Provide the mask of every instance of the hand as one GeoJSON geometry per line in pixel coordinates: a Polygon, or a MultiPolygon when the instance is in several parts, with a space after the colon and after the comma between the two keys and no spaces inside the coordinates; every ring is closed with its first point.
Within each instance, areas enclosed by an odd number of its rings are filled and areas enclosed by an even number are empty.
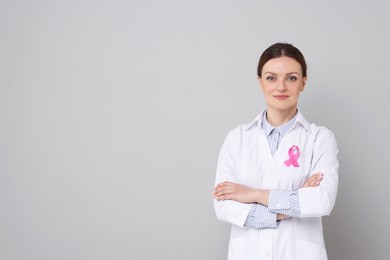
{"type": "Polygon", "coordinates": [[[254,203],[259,201],[259,196],[261,196],[261,190],[250,188],[246,186],[235,183],[225,181],[221,183],[216,186],[213,193],[213,197],[218,200],[233,200],[244,203],[254,203]]]}
{"type": "Polygon", "coordinates": [[[315,173],[306,180],[303,186],[303,188],[308,187],[316,187],[320,185],[320,183],[323,179],[323,173],[315,173]]]}

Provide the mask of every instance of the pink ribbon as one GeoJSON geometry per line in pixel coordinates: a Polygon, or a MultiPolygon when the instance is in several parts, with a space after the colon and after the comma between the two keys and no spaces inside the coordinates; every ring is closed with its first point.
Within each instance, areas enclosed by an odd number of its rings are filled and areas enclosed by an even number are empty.
{"type": "Polygon", "coordinates": [[[299,167],[298,159],[300,155],[300,151],[298,146],[294,145],[289,149],[288,153],[289,155],[289,159],[284,162],[287,167],[290,167],[288,166],[293,165],[295,167],[299,167]]]}

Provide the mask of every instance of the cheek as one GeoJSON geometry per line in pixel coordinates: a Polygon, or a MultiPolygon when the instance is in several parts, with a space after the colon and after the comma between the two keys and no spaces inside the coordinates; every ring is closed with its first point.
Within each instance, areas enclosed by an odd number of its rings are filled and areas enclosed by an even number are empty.
{"type": "Polygon", "coordinates": [[[272,93],[272,92],[274,88],[273,89],[272,85],[265,83],[267,84],[260,84],[260,87],[262,91],[266,94],[268,93],[272,93]]]}
{"type": "Polygon", "coordinates": [[[290,89],[294,94],[299,95],[301,91],[302,92],[304,89],[304,85],[300,83],[298,84],[292,84],[290,87],[290,89]]]}
{"type": "Polygon", "coordinates": [[[270,98],[272,95],[274,91],[271,89],[267,89],[263,91],[263,93],[266,98],[270,98]]]}

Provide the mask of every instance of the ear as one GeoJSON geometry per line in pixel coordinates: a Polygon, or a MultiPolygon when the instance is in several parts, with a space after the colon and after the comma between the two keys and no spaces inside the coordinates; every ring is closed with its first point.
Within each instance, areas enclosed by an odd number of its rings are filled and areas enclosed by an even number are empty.
{"type": "Polygon", "coordinates": [[[301,92],[304,91],[307,79],[307,77],[305,77],[302,79],[302,83],[301,92]]]}

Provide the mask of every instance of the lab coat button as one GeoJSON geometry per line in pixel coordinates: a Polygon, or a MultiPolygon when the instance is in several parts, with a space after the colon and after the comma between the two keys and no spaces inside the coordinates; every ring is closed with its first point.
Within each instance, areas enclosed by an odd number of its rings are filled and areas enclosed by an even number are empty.
{"type": "Polygon", "coordinates": [[[264,253],[266,254],[265,255],[268,257],[272,256],[270,255],[272,254],[268,251],[264,253]]]}
{"type": "Polygon", "coordinates": [[[281,203],[277,203],[277,208],[280,208],[281,205],[279,204],[281,203]]]}

